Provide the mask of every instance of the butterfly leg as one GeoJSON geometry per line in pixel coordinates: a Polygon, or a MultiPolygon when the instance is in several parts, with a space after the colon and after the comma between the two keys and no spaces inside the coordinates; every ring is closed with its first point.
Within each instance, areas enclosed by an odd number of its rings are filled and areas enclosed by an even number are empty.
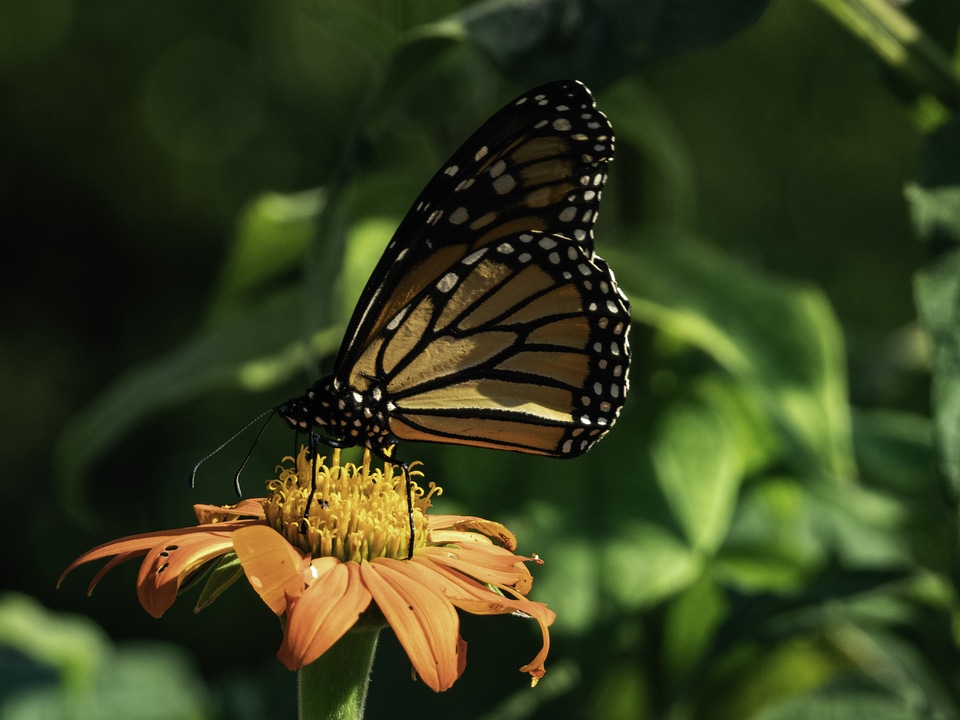
{"type": "Polygon", "coordinates": [[[415,527],[413,509],[412,487],[409,464],[393,456],[397,448],[396,439],[391,435],[382,446],[370,447],[373,452],[384,461],[400,467],[404,478],[404,490],[406,499],[408,520],[408,547],[407,560],[413,557],[415,542],[415,527]]]}
{"type": "MultiPolygon", "coordinates": [[[[300,524],[300,530],[301,534],[306,534],[308,527],[306,518],[313,503],[317,490],[316,480],[317,474],[317,464],[319,455],[318,448],[320,443],[332,448],[337,449],[345,447],[350,447],[350,445],[325,437],[315,432],[310,432],[308,443],[308,456],[311,462],[311,490],[305,506],[303,519],[300,524]]],[[[322,498],[319,502],[326,503],[322,498]]]]}
{"type": "Polygon", "coordinates": [[[415,537],[415,529],[412,502],[412,489],[409,466],[406,462],[399,463],[404,476],[404,484],[408,515],[408,526],[409,534],[407,559],[412,559],[414,551],[415,537]]]}

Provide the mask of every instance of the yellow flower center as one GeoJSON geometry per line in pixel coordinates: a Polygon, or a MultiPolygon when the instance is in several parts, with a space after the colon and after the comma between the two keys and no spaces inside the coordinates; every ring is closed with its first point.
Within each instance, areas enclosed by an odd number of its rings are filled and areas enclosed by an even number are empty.
{"type": "MultiPolygon", "coordinates": [[[[263,502],[267,521],[293,545],[315,557],[332,556],[344,561],[358,561],[384,557],[407,559],[410,528],[406,481],[402,472],[394,472],[394,466],[386,462],[383,469],[370,469],[370,452],[365,450],[362,465],[348,463],[340,466],[340,450],[333,449],[330,466],[325,465],[326,457],[310,458],[306,448],[302,448],[293,467],[279,466],[279,477],[267,483],[270,496],[263,502]],[[316,467],[315,485],[310,481],[316,467]]],[[[427,524],[425,512],[430,506],[430,497],[441,490],[433,485],[428,493],[410,480],[415,532],[415,548],[425,545],[427,524]]]]}

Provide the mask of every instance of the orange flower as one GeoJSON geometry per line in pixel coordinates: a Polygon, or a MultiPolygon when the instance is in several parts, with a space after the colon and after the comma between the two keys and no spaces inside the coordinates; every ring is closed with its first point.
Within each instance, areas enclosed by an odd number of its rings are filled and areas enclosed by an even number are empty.
{"type": "MultiPolygon", "coordinates": [[[[544,605],[527,599],[533,578],[523,562],[539,559],[514,555],[516,537],[501,524],[475,517],[427,514],[433,496],[442,491],[433,484],[427,494],[412,481],[415,552],[407,558],[409,525],[405,479],[389,465],[371,472],[367,453],[363,465],[339,464],[339,451],[334,451],[330,468],[317,458],[316,490],[311,492],[312,463],[303,449],[293,467],[281,467],[279,477],[268,483],[268,498],[246,500],[229,507],[195,505],[199,526],[131,536],[99,546],[78,557],[65,571],[59,581],[80,564],[111,557],[89,585],[90,593],[108,570],[127,560],[144,555],[136,586],[140,604],[156,618],[170,608],[182,586],[215,560],[223,569],[235,554],[249,583],[277,616],[285,616],[284,637],[277,657],[292,671],[314,662],[356,624],[389,623],[420,677],[436,692],[449,688],[465,668],[466,644],[460,636],[457,609],[484,615],[511,613],[534,618],[542,628],[543,648],[533,660],[519,669],[530,674],[534,685],[544,673],[544,662],[549,649],[549,627],[556,615],[544,605]]],[[[204,593],[209,603],[240,575],[228,572],[214,574],[204,593]]]]}

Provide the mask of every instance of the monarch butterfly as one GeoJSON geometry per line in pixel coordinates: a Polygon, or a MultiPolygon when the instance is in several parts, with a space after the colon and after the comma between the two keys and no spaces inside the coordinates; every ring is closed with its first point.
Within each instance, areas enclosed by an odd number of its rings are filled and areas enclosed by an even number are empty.
{"type": "Polygon", "coordinates": [[[570,80],[550,83],[521,95],[487,120],[434,175],[403,219],[367,283],[352,316],[332,372],[275,410],[297,431],[323,430],[331,447],[365,446],[383,459],[393,459],[398,441],[449,443],[563,458],[581,456],[611,428],[621,410],[628,387],[630,306],[607,263],[593,252],[593,227],[614,146],[612,128],[584,84],[570,80]]]}

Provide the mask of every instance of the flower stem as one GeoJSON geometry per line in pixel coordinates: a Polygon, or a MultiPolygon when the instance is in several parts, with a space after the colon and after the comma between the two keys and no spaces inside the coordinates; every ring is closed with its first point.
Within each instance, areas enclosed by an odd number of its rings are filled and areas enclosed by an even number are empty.
{"type": "Polygon", "coordinates": [[[918,89],[933,95],[949,108],[957,108],[960,104],[960,78],[953,69],[950,58],[909,16],[887,0],[816,0],[821,5],[852,32],[862,38],[885,61],[902,72],[915,83],[918,89]]]}
{"type": "Polygon", "coordinates": [[[363,716],[371,668],[381,626],[371,627],[356,627],[347,633],[317,660],[299,670],[299,720],[361,720],[363,716]]]}

